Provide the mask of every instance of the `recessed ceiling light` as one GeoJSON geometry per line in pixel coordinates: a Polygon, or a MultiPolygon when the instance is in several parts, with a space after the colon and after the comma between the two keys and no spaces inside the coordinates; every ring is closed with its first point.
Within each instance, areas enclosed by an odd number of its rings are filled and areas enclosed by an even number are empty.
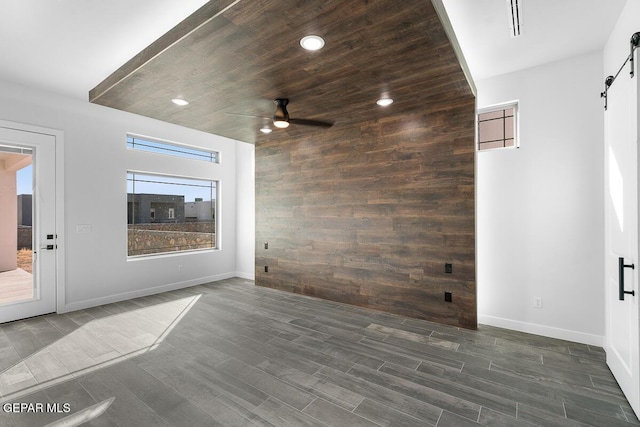
{"type": "Polygon", "coordinates": [[[377,105],[382,106],[384,106],[382,107],[390,105],[393,103],[393,99],[384,97],[386,98],[381,98],[376,101],[377,105]]]}
{"type": "Polygon", "coordinates": [[[319,36],[313,35],[309,35],[304,37],[300,40],[300,44],[303,48],[307,50],[314,51],[321,49],[325,43],[323,39],[319,36]]]}
{"type": "Polygon", "coordinates": [[[260,131],[265,134],[268,134],[272,132],[272,129],[267,126],[265,126],[261,128],[260,131]]]}
{"type": "Polygon", "coordinates": [[[179,106],[185,106],[189,104],[189,102],[183,99],[179,98],[176,98],[172,99],[172,101],[173,103],[179,106]]]}

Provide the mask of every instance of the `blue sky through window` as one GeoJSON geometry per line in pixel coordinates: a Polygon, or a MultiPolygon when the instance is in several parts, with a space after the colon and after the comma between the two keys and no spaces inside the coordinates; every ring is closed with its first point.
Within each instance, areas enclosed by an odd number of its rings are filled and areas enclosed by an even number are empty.
{"type": "Polygon", "coordinates": [[[198,197],[204,201],[216,200],[216,181],[200,180],[169,176],[141,174],[137,173],[127,173],[127,193],[144,194],[183,195],[185,202],[193,202],[198,197]]]}
{"type": "Polygon", "coordinates": [[[33,172],[32,165],[30,165],[18,171],[16,176],[17,182],[17,195],[26,194],[33,194],[33,172]]]}

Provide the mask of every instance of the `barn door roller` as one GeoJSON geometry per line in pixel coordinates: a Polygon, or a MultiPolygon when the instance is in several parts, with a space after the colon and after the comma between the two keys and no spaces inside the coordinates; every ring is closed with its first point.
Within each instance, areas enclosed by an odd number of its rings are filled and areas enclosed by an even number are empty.
{"type": "Polygon", "coordinates": [[[601,97],[605,99],[604,109],[607,110],[608,89],[613,83],[627,63],[628,61],[630,64],[630,77],[633,78],[635,73],[634,68],[634,55],[636,50],[640,44],[640,32],[636,32],[631,36],[630,43],[630,52],[628,56],[618,71],[615,76],[609,75],[605,80],[605,87],[603,92],[600,93],[601,97]]]}

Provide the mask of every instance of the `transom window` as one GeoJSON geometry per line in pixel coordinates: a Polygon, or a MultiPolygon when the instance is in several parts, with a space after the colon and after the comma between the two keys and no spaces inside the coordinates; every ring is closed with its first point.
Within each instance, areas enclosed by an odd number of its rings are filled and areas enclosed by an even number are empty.
{"type": "Polygon", "coordinates": [[[195,148],[173,143],[163,141],[153,140],[149,138],[143,138],[132,135],[127,135],[127,147],[131,149],[144,151],[164,154],[179,157],[210,162],[215,163],[219,163],[219,152],[207,150],[200,148],[195,148]]]}
{"type": "Polygon", "coordinates": [[[518,145],[517,136],[517,104],[504,105],[481,110],[478,114],[478,150],[484,150],[503,148],[516,148],[518,145]]]}

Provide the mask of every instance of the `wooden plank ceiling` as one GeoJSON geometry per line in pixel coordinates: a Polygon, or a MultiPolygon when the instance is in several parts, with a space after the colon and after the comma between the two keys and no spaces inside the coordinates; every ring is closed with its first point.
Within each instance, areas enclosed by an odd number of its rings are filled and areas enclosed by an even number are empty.
{"type": "Polygon", "coordinates": [[[335,122],[334,128],[374,120],[389,114],[403,114],[431,107],[471,91],[430,0],[322,0],[212,0],[120,68],[89,92],[91,102],[251,143],[283,136],[294,137],[315,132],[323,132],[323,128],[295,125],[265,136],[259,130],[274,112],[273,98],[290,98],[289,111],[291,117],[335,122]],[[299,40],[307,34],[321,35],[326,43],[322,51],[310,52],[300,48],[299,40]],[[393,106],[383,109],[374,102],[385,93],[395,100],[393,106]],[[170,101],[177,96],[191,102],[187,107],[174,106],[170,101]],[[228,113],[260,116],[255,118],[228,113]]]}

